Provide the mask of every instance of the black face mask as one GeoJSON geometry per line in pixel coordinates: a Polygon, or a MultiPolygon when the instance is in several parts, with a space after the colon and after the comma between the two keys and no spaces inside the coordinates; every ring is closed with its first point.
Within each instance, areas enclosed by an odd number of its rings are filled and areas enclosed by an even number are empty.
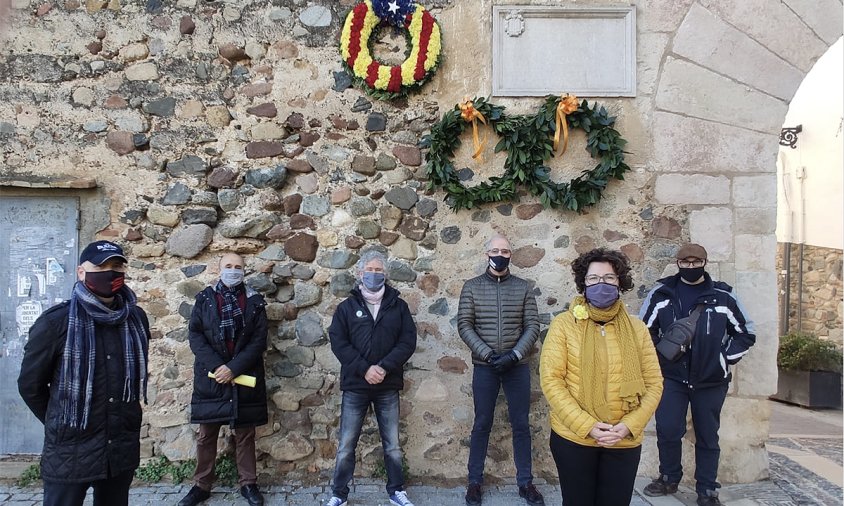
{"type": "Polygon", "coordinates": [[[501,272],[505,271],[508,267],[510,262],[510,257],[498,256],[489,256],[489,265],[492,269],[496,271],[501,272]]]}
{"type": "Polygon", "coordinates": [[[85,286],[93,293],[101,297],[109,298],[114,296],[125,284],[125,273],[111,270],[106,271],[86,271],[84,281],[85,286]]]}
{"type": "Polygon", "coordinates": [[[704,268],[702,265],[701,267],[685,268],[679,268],[679,273],[681,278],[688,283],[694,283],[698,281],[704,274],[704,268]]]}

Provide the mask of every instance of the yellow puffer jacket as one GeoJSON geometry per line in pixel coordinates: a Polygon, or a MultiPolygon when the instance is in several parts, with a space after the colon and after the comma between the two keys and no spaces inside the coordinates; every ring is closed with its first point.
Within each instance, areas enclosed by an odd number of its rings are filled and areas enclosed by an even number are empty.
{"type": "MultiPolygon", "coordinates": [[[[576,320],[571,311],[565,311],[552,321],[542,348],[540,363],[540,381],[543,392],[551,408],[551,429],[565,439],[584,446],[598,446],[596,441],[588,435],[597,420],[580,406],[577,400],[581,384],[581,345],[587,325],[599,325],[591,320],[576,320]]],[[[649,332],[641,321],[631,315],[631,321],[638,341],[642,373],[646,391],[637,408],[627,413],[623,413],[619,390],[622,372],[621,354],[617,339],[617,325],[611,321],[604,326],[607,349],[608,378],[606,396],[613,419],[599,421],[612,424],[624,422],[631,432],[630,436],[620,441],[611,448],[631,448],[641,444],[645,427],[657,408],[663,389],[663,380],[655,349],[649,332]]]]}

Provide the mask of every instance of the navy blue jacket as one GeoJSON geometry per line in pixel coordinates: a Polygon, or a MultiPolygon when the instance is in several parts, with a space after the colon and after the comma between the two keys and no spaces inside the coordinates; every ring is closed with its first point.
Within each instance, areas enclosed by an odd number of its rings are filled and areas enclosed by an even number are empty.
{"type": "MultiPolygon", "coordinates": [[[[105,479],[138,468],[140,458],[140,435],[142,412],[140,401],[122,402],[124,384],[123,341],[118,326],[95,324],[95,369],[89,419],[86,428],[72,428],[60,423],[61,405],[58,389],[59,378],[68,328],[69,300],[48,309],[34,323],[30,330],[18,382],[20,395],[34,414],[44,425],[45,434],[41,460],[41,475],[45,480],[67,483],[82,483],[105,479]]],[[[137,306],[133,309],[142,322],[144,333],[149,337],[149,326],[146,314],[137,306]]]]}
{"type": "Polygon", "coordinates": [[[358,391],[387,390],[403,390],[403,367],[415,351],[417,336],[416,327],[406,302],[400,298],[397,290],[387,285],[377,316],[374,320],[358,287],[352,290],[349,297],[340,304],[334,314],[329,330],[330,343],[333,352],[341,364],[341,390],[358,391]],[[371,365],[379,365],[387,371],[387,375],[381,383],[374,385],[369,384],[364,377],[371,365]]]}
{"type": "Polygon", "coordinates": [[[266,303],[263,296],[246,286],[246,306],[244,312],[244,327],[236,341],[233,355],[229,353],[220,333],[220,315],[214,288],[209,286],[197,295],[189,324],[189,344],[195,356],[194,371],[194,384],[191,402],[191,423],[227,423],[234,427],[246,427],[264,425],[268,422],[266,385],[263,354],[267,347],[267,318],[265,309],[266,303]],[[244,374],[256,377],[255,388],[229,384],[220,384],[208,376],[208,372],[212,372],[222,365],[227,365],[235,377],[244,374]]]}
{"type": "MultiPolygon", "coordinates": [[[[714,282],[709,274],[704,273],[705,281],[699,285],[700,291],[696,304],[703,306],[690,349],[678,362],[669,362],[658,354],[664,378],[683,382],[693,388],[719,385],[731,381],[730,365],[737,363],[755,342],[753,323],[748,319],[731,286],[722,282],[714,282]]],[[[659,280],[644,301],[639,315],[649,329],[655,344],[661,339],[662,332],[674,321],[689,315],[692,309],[680,315],[680,303],[677,292],[677,284],[682,282],[678,274],[659,280]]]]}

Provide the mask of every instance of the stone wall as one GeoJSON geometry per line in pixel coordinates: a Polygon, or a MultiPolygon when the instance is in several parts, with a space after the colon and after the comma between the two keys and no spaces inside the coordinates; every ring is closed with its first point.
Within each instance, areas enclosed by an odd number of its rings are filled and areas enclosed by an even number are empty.
{"type": "MultiPolygon", "coordinates": [[[[611,182],[600,203],[580,214],[543,208],[532,198],[453,214],[443,202],[444,193],[427,190],[420,140],[435,119],[466,95],[487,96],[491,89],[490,0],[424,1],[442,25],[445,57],[442,67],[420,94],[390,103],[369,99],[342,74],[337,48],[340,19],[354,2],[154,0],[67,0],[56,2],[12,0],[12,20],[0,56],[0,161],[3,195],[19,194],[32,182],[95,177],[111,219],[95,236],[120,241],[131,256],[130,282],[153,321],[151,401],[144,414],[144,456],[191,457],[195,430],[187,423],[193,358],[186,341],[186,321],[196,292],[215,280],[220,252],[236,251],[247,257],[248,283],[266,294],[272,326],[267,355],[271,422],[259,431],[260,470],[272,479],[328,479],[333,464],[339,408],[338,364],[326,343],[325,327],[353,281],[350,268],[365,247],[390,253],[389,275],[412,308],[419,330],[418,350],[408,365],[401,432],[412,475],[451,478],[464,477],[472,415],[470,357],[455,331],[457,298],[463,281],[482,270],[482,242],[496,231],[512,237],[514,273],[533,281],[544,325],[575,294],[569,265],[578,253],[603,244],[627,252],[634,264],[637,289],[623,297],[633,313],[654,281],[672,270],[678,245],[691,239],[710,249],[712,275],[735,285],[758,326],[758,345],[738,368],[724,414],[722,479],[729,483],[767,477],[765,398],[775,389],[776,315],[775,238],[775,161],[778,134],[789,100],[804,74],[840,33],[840,1],[803,2],[648,0],[637,5],[637,97],[601,100],[618,118],[617,128],[628,141],[630,171],[623,182],[611,182]]],[[[535,357],[531,416],[536,474],[551,479],[556,472],[547,447],[547,407],[540,393],[535,357]]],[[[505,409],[500,405],[491,440],[489,474],[504,478],[514,476],[505,409]]],[[[564,180],[595,164],[582,149],[584,138],[575,134],[565,157],[552,161],[553,178],[564,180]]],[[[498,173],[503,158],[487,149],[483,166],[472,161],[466,147],[457,156],[458,167],[471,166],[479,181],[498,173]]],[[[380,454],[376,431],[369,421],[360,445],[363,475],[373,471],[380,454]]],[[[656,457],[653,433],[649,431],[640,472],[656,473],[656,457]]],[[[536,108],[537,99],[497,101],[516,114],[536,108]]]]}
{"type": "MultiPolygon", "coordinates": [[[[799,245],[791,245],[790,278],[790,302],[788,308],[788,331],[804,331],[842,344],[842,321],[844,321],[844,302],[842,302],[842,250],[805,245],[803,251],[802,305],[800,304],[799,277],[798,271],[800,263],[799,245]],[[798,327],[798,311],[800,311],[801,323],[798,327]]],[[[780,295],[779,302],[781,312],[785,301],[785,244],[778,243],[777,266],[779,277],[780,295]]],[[[780,321],[780,330],[784,333],[785,321],[780,321]]]]}

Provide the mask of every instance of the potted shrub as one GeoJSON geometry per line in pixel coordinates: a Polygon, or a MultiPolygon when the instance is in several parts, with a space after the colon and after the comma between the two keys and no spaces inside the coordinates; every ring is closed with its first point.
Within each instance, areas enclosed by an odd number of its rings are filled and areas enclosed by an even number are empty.
{"type": "Polygon", "coordinates": [[[772,398],[810,408],[837,408],[842,406],[842,353],[836,344],[827,340],[820,339],[814,335],[801,333],[790,333],[780,339],[777,360],[779,370],[778,389],[777,394],[772,398]]]}

